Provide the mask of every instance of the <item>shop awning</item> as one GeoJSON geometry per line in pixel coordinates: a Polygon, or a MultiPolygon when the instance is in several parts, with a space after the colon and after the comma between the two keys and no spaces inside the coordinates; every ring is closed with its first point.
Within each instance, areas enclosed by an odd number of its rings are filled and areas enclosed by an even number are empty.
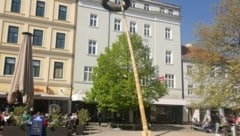
{"type": "Polygon", "coordinates": [[[71,98],[64,96],[57,95],[43,94],[35,94],[34,97],[36,99],[45,99],[58,100],[68,100],[71,98]]]}
{"type": "Polygon", "coordinates": [[[78,91],[72,95],[72,101],[83,101],[83,99],[86,95],[85,96],[85,92],[81,91],[78,91]]]}
{"type": "Polygon", "coordinates": [[[7,96],[7,92],[0,92],[0,97],[6,97],[7,96]]]}

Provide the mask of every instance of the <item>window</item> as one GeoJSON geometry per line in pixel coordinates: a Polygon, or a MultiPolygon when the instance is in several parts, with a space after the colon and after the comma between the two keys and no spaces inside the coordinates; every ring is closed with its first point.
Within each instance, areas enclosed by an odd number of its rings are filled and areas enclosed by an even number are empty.
{"type": "Polygon", "coordinates": [[[34,29],[33,34],[33,45],[42,46],[43,35],[43,31],[42,30],[38,30],[34,29]]]}
{"type": "Polygon", "coordinates": [[[136,27],[136,22],[132,22],[131,20],[130,25],[130,31],[129,29],[130,33],[136,33],[137,25],[136,27]]]}
{"type": "Polygon", "coordinates": [[[165,28],[165,39],[172,39],[172,33],[170,28],[165,28]]]}
{"type": "Polygon", "coordinates": [[[115,0],[115,2],[114,0],[115,4],[120,4],[120,0],[115,0]]]}
{"type": "Polygon", "coordinates": [[[131,1],[130,7],[135,8],[136,6],[136,2],[135,1],[131,1]]]}
{"type": "Polygon", "coordinates": [[[165,77],[165,81],[168,88],[174,88],[175,87],[174,83],[174,79],[175,81],[174,75],[170,74],[166,74],[165,77]]]}
{"type": "Polygon", "coordinates": [[[67,12],[67,7],[62,5],[59,5],[59,10],[58,19],[61,20],[66,20],[67,12]]]}
{"type": "Polygon", "coordinates": [[[149,33],[151,33],[150,29],[150,25],[146,24],[144,24],[144,36],[150,36],[151,34],[149,33]]]}
{"type": "Polygon", "coordinates": [[[215,70],[215,66],[211,67],[210,67],[209,71],[210,69],[210,77],[215,77],[215,73],[216,75],[215,70]]]}
{"type": "Polygon", "coordinates": [[[145,77],[144,77],[140,79],[140,82],[141,86],[148,86],[149,84],[149,78],[145,77]]]}
{"type": "Polygon", "coordinates": [[[56,36],[56,48],[64,49],[65,47],[65,34],[63,33],[57,33],[56,36]]]}
{"type": "Polygon", "coordinates": [[[121,31],[121,20],[119,19],[115,19],[114,22],[114,30],[117,31],[121,31]]]}
{"type": "Polygon", "coordinates": [[[165,13],[165,8],[164,7],[160,7],[160,13],[165,13]]]}
{"type": "Polygon", "coordinates": [[[215,71],[216,74],[214,74],[218,77],[223,77],[224,76],[225,78],[226,74],[226,69],[225,68],[220,66],[216,66],[215,71]]]}
{"type": "Polygon", "coordinates": [[[170,51],[166,51],[166,53],[165,58],[166,56],[165,63],[168,64],[172,64],[172,52],[170,51]]]}
{"type": "Polygon", "coordinates": [[[153,52],[151,48],[149,48],[150,52],[149,50],[149,59],[152,59],[153,57],[153,52]]]}
{"type": "Polygon", "coordinates": [[[168,13],[169,15],[173,15],[173,10],[172,9],[168,9],[168,13]]]}
{"type": "Polygon", "coordinates": [[[93,67],[85,66],[84,69],[84,81],[92,81],[92,79],[93,67]]]}
{"type": "Polygon", "coordinates": [[[189,76],[192,72],[192,65],[187,65],[187,73],[189,76]]]}
{"type": "Polygon", "coordinates": [[[214,66],[210,68],[211,72],[210,70],[211,74],[209,75],[212,77],[221,77],[226,74],[224,74],[225,72],[225,70],[221,67],[219,66],[214,66]]]}
{"type": "Polygon", "coordinates": [[[90,17],[90,26],[95,27],[97,27],[97,15],[91,14],[90,17]]]}
{"type": "Polygon", "coordinates": [[[144,4],[144,10],[149,11],[149,4],[144,4]]]}
{"type": "Polygon", "coordinates": [[[10,57],[6,57],[5,59],[4,74],[5,75],[13,75],[15,66],[15,58],[10,57]]]}
{"type": "Polygon", "coordinates": [[[12,0],[11,7],[11,12],[18,12],[19,14],[21,5],[21,0],[12,0]]]}
{"type": "Polygon", "coordinates": [[[89,40],[88,49],[88,54],[91,55],[96,55],[96,48],[97,44],[96,41],[92,40],[89,40]]]}
{"type": "Polygon", "coordinates": [[[45,7],[45,2],[41,1],[37,1],[36,10],[36,16],[44,17],[45,7]]]}
{"type": "Polygon", "coordinates": [[[61,79],[63,78],[63,63],[61,62],[55,62],[54,65],[54,76],[53,74],[54,78],[58,78],[61,79]]]}
{"type": "Polygon", "coordinates": [[[18,29],[20,28],[13,26],[9,26],[8,31],[8,35],[7,42],[12,43],[17,43],[18,41],[18,29]]]}
{"type": "Polygon", "coordinates": [[[188,95],[190,94],[193,94],[193,85],[192,84],[188,84],[188,89],[187,87],[188,95]]]}
{"type": "Polygon", "coordinates": [[[40,75],[40,60],[33,60],[33,67],[32,71],[33,73],[33,77],[39,77],[40,75]]]}

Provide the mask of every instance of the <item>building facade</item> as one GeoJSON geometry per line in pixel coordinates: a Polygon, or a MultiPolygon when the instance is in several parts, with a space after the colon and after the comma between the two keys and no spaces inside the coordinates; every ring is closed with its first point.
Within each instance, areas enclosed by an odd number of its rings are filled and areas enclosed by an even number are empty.
{"type": "Polygon", "coordinates": [[[72,74],[75,38],[75,25],[76,19],[75,17],[77,6],[76,0],[13,0],[1,0],[0,5],[0,79],[0,95],[1,107],[3,107],[6,102],[6,94],[9,90],[15,66],[20,45],[23,37],[21,32],[29,32],[33,34],[32,40],[33,58],[34,91],[34,108],[42,112],[51,112],[51,108],[61,107],[62,112],[67,112],[69,109],[70,99],[72,88],[72,74]]]}
{"type": "MultiPolygon", "coordinates": [[[[183,46],[182,47],[182,62],[183,76],[182,74],[183,82],[183,88],[184,98],[186,102],[186,111],[188,116],[187,117],[189,121],[190,122],[194,120],[194,118],[201,122],[202,122],[208,118],[209,121],[211,121],[215,122],[217,120],[213,120],[211,119],[216,119],[216,114],[220,115],[223,117],[227,116],[227,117],[231,116],[229,115],[235,112],[235,111],[228,108],[223,107],[217,108],[199,107],[201,108],[192,105],[192,102],[194,102],[200,99],[195,93],[194,95],[194,91],[196,88],[196,82],[193,81],[192,76],[192,75],[194,71],[198,66],[195,59],[196,57],[201,60],[203,61],[207,60],[206,50],[203,49],[193,45],[194,44],[189,43],[183,46]]],[[[217,66],[216,65],[215,69],[212,69],[214,73],[218,71],[215,71],[217,66]]],[[[211,79],[211,74],[209,76],[211,79]]]]}
{"type": "MultiPolygon", "coordinates": [[[[197,98],[196,94],[195,96],[192,90],[194,89],[194,83],[191,82],[191,77],[190,75],[194,66],[194,61],[192,57],[196,48],[192,46],[192,45],[190,42],[189,44],[182,46],[182,62],[183,76],[182,74],[183,80],[183,89],[184,99],[186,100],[186,104],[189,105],[194,99],[198,99],[197,98]]],[[[198,109],[196,109],[189,107],[186,109],[188,116],[188,120],[191,121],[194,116],[197,120],[200,120],[200,110],[198,109]]]]}
{"type": "MultiPolygon", "coordinates": [[[[180,14],[181,10],[179,6],[158,2],[160,1],[148,0],[132,0],[130,8],[125,13],[130,33],[137,33],[143,38],[143,44],[151,48],[151,52],[150,56],[153,60],[153,66],[157,67],[158,76],[163,79],[164,79],[167,84],[168,90],[168,95],[167,95],[155,102],[155,103],[151,108],[151,122],[158,123],[182,123],[187,121],[185,104],[187,104],[183,98],[182,85],[181,49],[181,18],[180,14]]],[[[84,97],[85,93],[91,89],[92,83],[91,75],[93,71],[93,67],[97,65],[97,59],[100,54],[104,52],[105,48],[109,46],[116,41],[118,36],[125,31],[124,28],[123,17],[120,12],[110,12],[101,6],[101,0],[80,0],[78,3],[75,52],[73,89],[73,95],[78,95],[78,98],[84,97]]],[[[120,1],[116,0],[117,4],[120,1]]]]}

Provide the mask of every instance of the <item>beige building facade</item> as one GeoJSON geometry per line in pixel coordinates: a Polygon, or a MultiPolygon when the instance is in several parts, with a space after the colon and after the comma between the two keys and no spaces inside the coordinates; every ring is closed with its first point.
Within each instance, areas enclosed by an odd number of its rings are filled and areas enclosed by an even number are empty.
{"type": "Polygon", "coordinates": [[[32,40],[33,58],[34,91],[35,96],[34,106],[43,112],[50,112],[51,105],[60,106],[62,111],[67,112],[69,109],[71,91],[72,91],[72,73],[74,50],[76,13],[77,5],[76,0],[1,0],[0,5],[0,93],[1,103],[6,103],[6,93],[9,91],[13,73],[18,58],[17,57],[20,45],[23,38],[22,32],[29,32],[33,34],[32,40]]]}

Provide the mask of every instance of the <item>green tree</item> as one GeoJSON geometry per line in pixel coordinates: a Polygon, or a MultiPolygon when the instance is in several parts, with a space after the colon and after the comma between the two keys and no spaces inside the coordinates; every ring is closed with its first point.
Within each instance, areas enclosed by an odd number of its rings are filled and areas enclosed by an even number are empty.
{"type": "Polygon", "coordinates": [[[204,57],[195,57],[196,67],[193,68],[192,76],[193,82],[195,86],[194,92],[199,98],[198,100],[194,100],[193,104],[200,106],[209,107],[216,107],[214,108],[222,107],[239,108],[240,104],[240,97],[239,93],[240,77],[239,79],[240,71],[240,23],[240,9],[239,11],[240,4],[240,0],[222,0],[214,9],[215,16],[213,24],[209,26],[202,24],[199,25],[196,34],[199,41],[195,44],[200,48],[205,49],[204,57]]]}
{"type": "MultiPolygon", "coordinates": [[[[93,81],[93,86],[91,90],[87,95],[86,101],[93,101],[97,102],[99,108],[105,110],[114,112],[131,108],[138,108],[138,102],[133,71],[132,67],[131,62],[126,35],[122,33],[119,38],[112,46],[105,49],[105,53],[101,54],[98,59],[98,65],[94,68],[92,77],[93,81]]],[[[142,89],[143,96],[145,104],[149,104],[156,100],[167,93],[165,85],[161,84],[157,77],[154,67],[152,65],[152,61],[149,56],[149,47],[143,46],[141,37],[135,34],[131,36],[132,43],[137,66],[140,79],[143,85],[141,89],[142,89]]]]}

